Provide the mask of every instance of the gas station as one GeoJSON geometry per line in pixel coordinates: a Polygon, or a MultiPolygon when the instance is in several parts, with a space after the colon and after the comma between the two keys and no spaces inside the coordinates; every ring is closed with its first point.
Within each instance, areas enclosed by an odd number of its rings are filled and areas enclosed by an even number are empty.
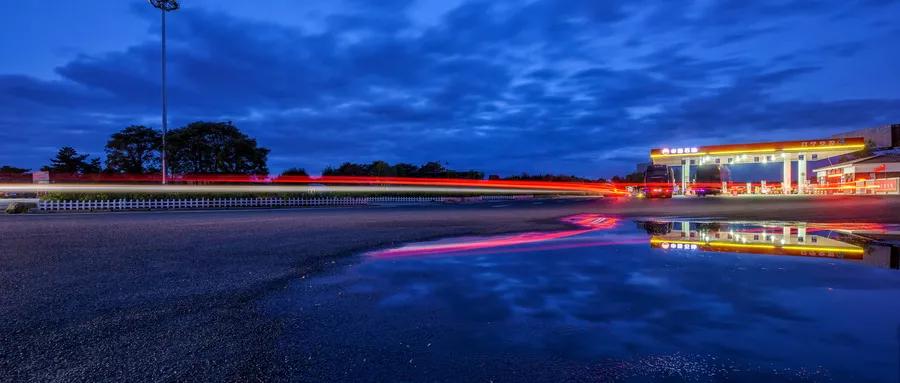
{"type": "MultiPolygon", "coordinates": [[[[866,147],[865,139],[861,137],[835,138],[813,140],[790,141],[681,147],[672,147],[651,149],[650,156],[653,164],[681,167],[681,177],[680,191],[685,195],[692,185],[690,175],[692,166],[721,165],[734,166],[744,164],[782,163],[783,169],[781,188],[781,194],[805,194],[810,193],[808,162],[822,160],[858,151],[866,147]],[[797,162],[797,188],[793,187],[792,163],[797,162]]],[[[745,192],[749,195],[753,192],[749,181],[745,192]]],[[[722,191],[728,190],[727,181],[723,180],[722,191]]]]}

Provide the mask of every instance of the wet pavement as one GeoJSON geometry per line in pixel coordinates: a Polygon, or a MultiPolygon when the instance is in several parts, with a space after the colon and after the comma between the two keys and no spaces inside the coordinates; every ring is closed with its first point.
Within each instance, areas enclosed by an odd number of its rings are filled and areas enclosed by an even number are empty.
{"type": "MultiPolygon", "coordinates": [[[[293,311],[315,299],[315,294],[298,295],[297,285],[321,275],[323,265],[335,276],[374,260],[360,255],[363,251],[432,238],[532,231],[577,231],[556,221],[558,217],[587,212],[625,217],[646,216],[716,217],[720,219],[797,220],[816,222],[896,222],[900,199],[887,197],[783,198],[754,199],[592,200],[517,201],[499,209],[486,204],[358,209],[283,209],[75,214],[0,215],[0,262],[0,355],[0,375],[14,381],[281,381],[285,375],[340,377],[347,368],[339,364],[303,365],[292,352],[301,318],[293,311]],[[279,294],[298,303],[294,306],[267,299],[279,294]],[[332,261],[345,265],[335,269],[332,261]]],[[[374,376],[406,376],[408,380],[507,380],[531,378],[556,381],[564,372],[578,380],[592,380],[597,368],[607,361],[624,360],[621,366],[648,365],[663,369],[702,354],[634,352],[616,360],[615,354],[595,354],[586,360],[556,356],[548,352],[528,354],[518,348],[461,357],[455,351],[436,355],[452,366],[405,361],[393,344],[384,343],[387,354],[368,370],[374,376]]],[[[620,235],[649,251],[648,235],[628,220],[609,230],[624,230],[620,235]]],[[[332,348],[334,331],[310,331],[304,347],[332,348]]],[[[349,309],[330,308],[308,317],[344,332],[329,320],[348,318],[349,309]]],[[[591,241],[573,236],[534,246],[572,246],[584,252],[591,241]]],[[[380,297],[374,293],[346,300],[322,299],[325,303],[339,302],[355,310],[380,297]]],[[[452,331],[451,314],[436,313],[430,328],[452,331]]],[[[887,261],[882,250],[879,256],[844,260],[855,265],[871,260],[887,261]]],[[[380,333],[406,341],[407,335],[369,324],[367,328],[381,328],[380,333]]],[[[536,276],[558,252],[546,251],[546,259],[538,258],[536,276]]],[[[517,256],[515,247],[497,248],[497,255],[517,256]]],[[[401,309],[393,326],[403,326],[409,313],[401,309]]],[[[365,376],[349,357],[350,375],[365,376]]],[[[371,309],[364,314],[390,324],[378,311],[371,309]]],[[[363,356],[359,348],[347,350],[343,355],[363,356]]],[[[586,254],[606,254],[604,244],[586,254]]]]}
{"type": "Polygon", "coordinates": [[[900,377],[900,275],[896,239],[900,229],[895,225],[855,223],[839,224],[657,220],[621,220],[593,215],[568,217],[574,228],[564,231],[446,239],[374,251],[354,257],[322,274],[301,276],[285,290],[263,303],[264,314],[277,317],[283,328],[274,357],[290,377],[305,381],[462,381],[761,382],[896,382],[900,377]]]}

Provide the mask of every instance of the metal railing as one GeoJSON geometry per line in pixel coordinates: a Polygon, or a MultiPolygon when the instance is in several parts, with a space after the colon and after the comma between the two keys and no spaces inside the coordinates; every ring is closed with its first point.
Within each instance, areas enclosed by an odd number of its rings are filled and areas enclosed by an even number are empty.
{"type": "Polygon", "coordinates": [[[125,199],[103,200],[43,200],[38,202],[38,209],[45,212],[62,211],[105,211],[150,210],[199,209],[256,208],[303,207],[330,206],[359,206],[383,204],[415,204],[438,203],[454,203],[488,201],[499,201],[532,198],[532,196],[516,195],[518,196],[483,196],[461,197],[333,197],[307,198],[208,198],[135,200],[125,199]]]}

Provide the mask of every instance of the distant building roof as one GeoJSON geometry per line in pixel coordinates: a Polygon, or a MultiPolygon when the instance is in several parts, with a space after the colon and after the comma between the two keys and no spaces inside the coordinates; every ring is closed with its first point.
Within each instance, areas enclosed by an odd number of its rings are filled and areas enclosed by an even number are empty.
{"type": "Polygon", "coordinates": [[[845,167],[850,165],[874,163],[900,163],[900,153],[894,152],[889,153],[884,153],[856,159],[815,169],[814,171],[823,171],[845,167]]]}
{"type": "Polygon", "coordinates": [[[886,154],[880,154],[868,157],[861,159],[862,160],[856,163],[871,163],[894,162],[900,162],[900,153],[888,153],[886,154]]]}
{"type": "Polygon", "coordinates": [[[900,147],[900,124],[890,124],[881,126],[859,129],[834,135],[833,137],[861,137],[865,138],[866,142],[870,142],[875,145],[875,148],[893,148],[900,147]]]}

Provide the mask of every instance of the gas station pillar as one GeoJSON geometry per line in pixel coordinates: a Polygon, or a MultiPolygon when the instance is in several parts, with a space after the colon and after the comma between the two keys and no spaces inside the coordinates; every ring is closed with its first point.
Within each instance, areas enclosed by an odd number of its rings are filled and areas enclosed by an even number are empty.
{"type": "Polygon", "coordinates": [[[790,157],[785,157],[783,163],[784,164],[783,171],[783,181],[782,185],[784,194],[791,194],[792,175],[791,168],[791,162],[790,157]]]}
{"type": "Polygon", "coordinates": [[[807,163],[806,154],[800,154],[798,161],[798,194],[805,194],[806,189],[808,181],[808,168],[807,163]]]}
{"type": "Polygon", "coordinates": [[[685,159],[682,166],[682,183],[681,187],[683,195],[687,195],[687,187],[689,182],[690,166],[690,160],[685,159]]]}

